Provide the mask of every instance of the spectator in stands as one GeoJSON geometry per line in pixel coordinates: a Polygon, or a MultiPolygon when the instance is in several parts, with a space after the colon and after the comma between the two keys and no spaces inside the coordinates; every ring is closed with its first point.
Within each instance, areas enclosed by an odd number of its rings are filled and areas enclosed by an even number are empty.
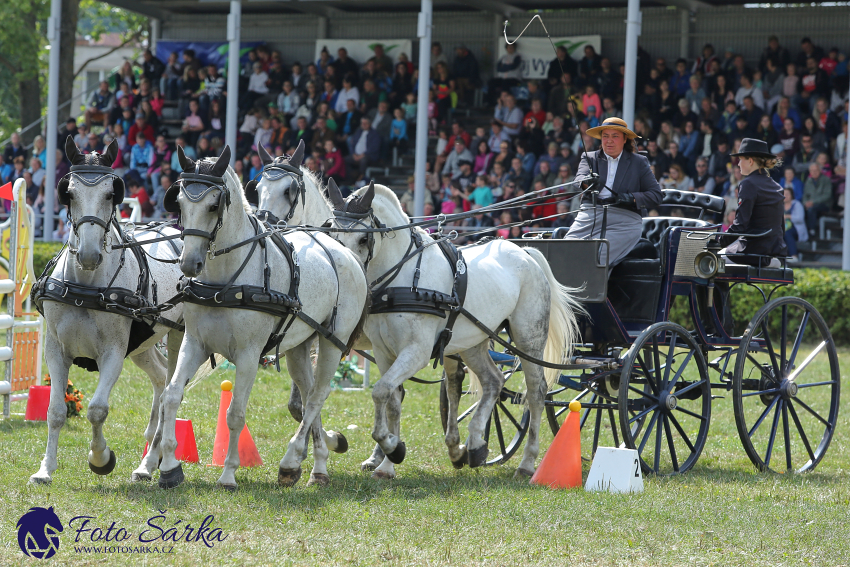
{"type": "Polygon", "coordinates": [[[453,149],[446,158],[441,173],[452,175],[452,179],[457,179],[460,173],[460,162],[465,161],[474,162],[474,157],[467,147],[465,139],[461,136],[457,136],[454,141],[453,149]]]}
{"type": "MultiPolygon", "coordinates": [[[[193,146],[196,144],[201,133],[205,130],[206,126],[200,113],[198,101],[192,99],[189,103],[189,112],[183,121],[181,128],[184,137],[189,144],[193,146]]],[[[128,140],[134,140],[134,131],[132,127],[128,135],[128,140]]],[[[137,119],[134,127],[138,127],[139,121],[139,115],[137,115],[137,119]]],[[[144,117],[142,114],[142,120],[144,123],[144,117]]],[[[151,130],[151,138],[152,136],[152,128],[151,130]]]]}
{"type": "Polygon", "coordinates": [[[449,114],[453,106],[452,96],[456,89],[456,83],[454,79],[450,77],[447,64],[439,63],[436,66],[436,71],[432,81],[432,90],[436,107],[436,118],[440,124],[445,124],[450,118],[449,114]]]}
{"type": "Polygon", "coordinates": [[[379,103],[387,100],[387,95],[385,91],[377,88],[375,81],[371,79],[366,79],[363,83],[363,92],[361,93],[359,111],[364,114],[369,113],[378,107],[379,103]]]}
{"type": "Polygon", "coordinates": [[[796,130],[802,127],[800,116],[796,109],[792,107],[790,98],[784,95],[778,101],[776,110],[772,118],[774,128],[778,131],[783,129],[785,119],[790,118],[793,122],[793,126],[796,130]]]}
{"type": "Polygon", "coordinates": [[[458,101],[468,105],[472,103],[471,96],[473,92],[481,83],[480,76],[479,65],[477,60],[473,53],[464,45],[459,45],[455,51],[455,58],[453,62],[452,73],[456,82],[456,86],[458,95],[458,101]]]}
{"type": "Polygon", "coordinates": [[[800,139],[800,149],[795,154],[792,161],[792,165],[799,178],[803,181],[805,181],[811,165],[816,162],[814,161],[821,152],[814,147],[811,134],[803,134],[800,139]]]}
{"type": "Polygon", "coordinates": [[[530,174],[533,172],[536,164],[536,154],[531,152],[529,149],[529,142],[521,139],[516,142],[516,157],[521,158],[523,170],[530,174]]]}
{"type": "Polygon", "coordinates": [[[97,91],[93,92],[89,100],[89,106],[86,110],[85,115],[85,123],[90,128],[92,121],[101,123],[106,127],[109,116],[115,104],[115,100],[109,88],[108,82],[102,81],[97,91]]]}
{"type": "Polygon", "coordinates": [[[790,166],[786,166],[783,172],[783,177],[779,182],[780,185],[785,188],[793,191],[793,198],[802,203],[804,188],[803,183],[796,175],[794,168],[790,166]]]}
{"type": "Polygon", "coordinates": [[[521,159],[518,157],[514,157],[511,161],[511,167],[507,174],[507,179],[515,183],[518,189],[522,189],[524,191],[528,191],[531,183],[532,176],[523,169],[521,159]]]}
{"type": "Polygon", "coordinates": [[[358,88],[354,83],[354,76],[348,75],[343,78],[342,87],[336,99],[336,103],[334,109],[337,113],[341,114],[347,111],[347,100],[354,100],[356,105],[360,105],[360,92],[358,88]]]}
{"type": "Polygon", "coordinates": [[[152,54],[151,49],[146,49],[143,54],[142,71],[143,69],[142,76],[149,81],[151,85],[159,85],[160,80],[165,70],[165,66],[162,61],[152,54]]]}
{"type": "Polygon", "coordinates": [[[794,197],[794,190],[786,186],[783,191],[784,195],[785,226],[784,237],[788,249],[789,261],[794,262],[799,261],[798,252],[798,242],[804,242],[808,240],[808,233],[805,220],[806,212],[804,207],[801,202],[794,197]]]}
{"type": "Polygon", "coordinates": [[[301,105],[301,101],[299,93],[295,90],[291,80],[284,80],[281,91],[277,97],[277,106],[284,118],[284,122],[288,124],[295,115],[301,105]]]}
{"type": "Polygon", "coordinates": [[[698,192],[709,194],[715,194],[716,183],[713,176],[708,172],[708,159],[704,157],[699,157],[696,162],[695,166],[696,174],[692,179],[692,190],[698,192]]]}
{"type": "Polygon", "coordinates": [[[501,122],[494,119],[491,122],[491,132],[487,142],[491,152],[499,153],[502,142],[509,142],[509,136],[504,131],[501,122]]]}
{"type": "Polygon", "coordinates": [[[677,163],[672,163],[666,175],[662,176],[660,183],[662,189],[673,189],[685,191],[691,191],[693,187],[693,183],[690,177],[685,173],[684,169],[677,163]]]}
{"type": "MultiPolygon", "coordinates": [[[[480,174],[475,177],[474,185],[469,184],[466,188],[462,198],[469,201],[474,205],[481,207],[490,206],[493,202],[493,193],[491,189],[487,184],[487,179],[485,175],[480,174]]],[[[492,226],[492,222],[489,226],[492,226]]]]}
{"type": "MultiPolygon", "coordinates": [[[[154,128],[145,120],[145,114],[141,112],[137,112],[135,118],[135,122],[130,128],[128,134],[128,142],[131,146],[137,143],[137,134],[141,133],[145,137],[148,142],[153,143],[155,139],[154,128]]],[[[193,100],[195,110],[197,110],[197,104],[193,100]]]]}
{"type": "Polygon", "coordinates": [[[383,144],[388,145],[392,126],[393,117],[389,110],[389,101],[383,100],[378,103],[376,108],[371,109],[366,115],[370,118],[372,127],[379,135],[383,144]]]}
{"type": "Polygon", "coordinates": [[[268,94],[269,90],[266,83],[268,80],[268,75],[263,69],[261,62],[256,62],[253,66],[253,73],[249,76],[248,89],[240,102],[240,107],[244,110],[252,107],[256,101],[268,94]]]}
{"type": "Polygon", "coordinates": [[[685,59],[681,58],[676,61],[676,68],[675,72],[670,79],[670,89],[678,97],[684,97],[689,89],[690,79],[691,74],[687,69],[687,62],[685,59]]]}
{"type": "Polygon", "coordinates": [[[777,133],[773,128],[771,118],[766,114],[762,114],[757,127],[756,128],[756,133],[755,138],[766,142],[769,148],[771,148],[780,141],[777,133]]]}
{"type": "Polygon", "coordinates": [[[565,46],[561,45],[556,48],[556,58],[550,62],[547,73],[547,91],[561,84],[561,78],[564,73],[568,74],[572,77],[577,76],[578,68],[577,62],[569,55],[565,46]]]}
{"type": "Polygon", "coordinates": [[[352,172],[357,171],[359,174],[355,180],[356,181],[362,180],[366,175],[367,168],[380,160],[381,141],[378,134],[371,127],[371,122],[369,118],[365,116],[360,119],[360,127],[348,138],[349,154],[345,159],[346,165],[351,168],[352,172]]]}
{"type": "Polygon", "coordinates": [[[784,67],[779,67],[773,58],[767,60],[767,69],[763,71],[762,92],[765,99],[765,106],[763,107],[766,112],[770,112],[780,100],[783,94],[783,90],[785,75],[783,71],[784,67]]]}
{"type": "Polygon", "coordinates": [[[556,173],[550,169],[549,163],[545,161],[540,163],[539,171],[532,180],[532,185],[534,186],[539,182],[543,183],[542,187],[549,187],[555,184],[556,173]]]}
{"type": "Polygon", "coordinates": [[[798,89],[799,93],[798,104],[802,111],[807,112],[815,111],[814,104],[818,97],[829,97],[829,80],[825,72],[818,68],[817,60],[813,57],[808,57],[805,63],[806,72],[801,78],[798,89]]]}
{"type": "Polygon", "coordinates": [[[583,85],[591,83],[601,68],[601,58],[596,52],[594,47],[588,44],[584,48],[584,57],[579,61],[578,66],[579,79],[583,85]]]}
{"type": "Polygon", "coordinates": [[[790,54],[787,49],[781,46],[776,35],[771,35],[768,39],[768,45],[764,50],[761,56],[759,64],[759,69],[766,74],[769,67],[768,61],[772,59],[778,68],[783,69],[791,62],[790,54]]]}
{"type": "Polygon", "coordinates": [[[136,133],[135,143],[131,151],[131,157],[130,168],[136,171],[141,178],[147,183],[149,176],[148,170],[153,160],[153,147],[142,132],[136,133]]]}
{"type": "Polygon", "coordinates": [[[522,124],[523,113],[516,105],[516,99],[511,93],[505,93],[499,100],[494,113],[494,119],[502,126],[505,133],[512,137],[518,134],[522,124]]]}
{"type": "Polygon", "coordinates": [[[828,152],[829,142],[824,133],[819,129],[816,119],[812,116],[808,115],[803,118],[803,127],[801,130],[801,135],[809,135],[812,137],[813,147],[821,152],[828,152]]]}
{"type": "Polygon", "coordinates": [[[594,116],[598,121],[601,117],[602,113],[602,105],[600,97],[596,92],[596,87],[592,84],[585,85],[585,91],[581,98],[583,108],[587,116],[594,116]]]}
{"type": "Polygon", "coordinates": [[[804,37],[801,41],[801,50],[798,54],[796,60],[797,67],[806,67],[809,58],[813,59],[818,63],[824,56],[824,52],[822,48],[815,46],[809,37],[804,37]]]}
{"type": "Polygon", "coordinates": [[[343,47],[340,47],[337,52],[337,59],[331,64],[336,70],[336,75],[339,77],[344,77],[348,75],[358,76],[359,69],[357,63],[348,56],[347,50],[343,47]]]}
{"type": "Polygon", "coordinates": [[[524,126],[517,138],[518,142],[524,142],[530,153],[538,155],[543,153],[544,145],[544,135],[540,125],[534,116],[524,121],[524,126]]]}
{"type": "Polygon", "coordinates": [[[654,172],[656,179],[660,179],[661,175],[669,169],[670,162],[665,152],[659,149],[659,145],[656,139],[651,138],[646,141],[647,145],[646,156],[650,165],[654,168],[654,172]]]}
{"type": "Polygon", "coordinates": [[[521,56],[517,51],[517,43],[505,45],[506,53],[497,60],[495,76],[489,81],[488,88],[488,103],[492,105],[496,104],[500,99],[502,92],[508,91],[519,84],[522,78],[522,60],[521,56]]]}
{"type": "Polygon", "coordinates": [[[831,110],[828,105],[828,99],[821,97],[817,99],[813,115],[816,121],[816,126],[824,133],[827,140],[834,140],[841,134],[841,122],[836,113],[831,110]]]}
{"type": "Polygon", "coordinates": [[[400,105],[406,100],[408,95],[413,93],[413,87],[411,75],[406,64],[402,63],[398,63],[395,67],[395,72],[392,79],[392,86],[388,96],[391,103],[396,106],[400,105]]]}
{"type": "Polygon", "coordinates": [[[816,234],[818,227],[818,221],[820,217],[831,209],[833,202],[833,197],[832,184],[826,176],[822,175],[821,168],[817,163],[811,163],[808,168],[808,177],[804,184],[803,199],[803,203],[805,207],[806,224],[810,234],[816,234]]]}
{"type": "Polygon", "coordinates": [[[753,76],[749,73],[743,73],[740,78],[740,87],[736,92],[735,97],[735,101],[738,107],[743,107],[745,97],[752,97],[755,104],[762,110],[765,106],[764,98],[761,89],[753,85],[753,76]]]}
{"type": "Polygon", "coordinates": [[[20,157],[26,158],[27,152],[22,145],[20,136],[18,132],[13,132],[10,137],[10,142],[6,147],[4,151],[4,158],[6,163],[11,164],[14,162],[15,158],[20,157]]]}
{"type": "Polygon", "coordinates": [[[489,172],[492,165],[494,154],[490,149],[486,140],[480,140],[478,143],[476,154],[474,159],[473,170],[477,175],[483,175],[489,172]]]}

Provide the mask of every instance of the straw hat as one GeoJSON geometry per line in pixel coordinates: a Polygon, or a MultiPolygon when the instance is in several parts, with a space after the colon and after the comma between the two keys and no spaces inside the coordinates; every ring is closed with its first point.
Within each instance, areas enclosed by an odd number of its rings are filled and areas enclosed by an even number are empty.
{"type": "Polygon", "coordinates": [[[587,130],[587,134],[596,139],[601,139],[601,134],[603,130],[608,129],[616,130],[624,133],[627,139],[634,139],[640,137],[629,129],[626,122],[620,118],[615,117],[611,117],[604,120],[603,124],[601,125],[587,130]]]}

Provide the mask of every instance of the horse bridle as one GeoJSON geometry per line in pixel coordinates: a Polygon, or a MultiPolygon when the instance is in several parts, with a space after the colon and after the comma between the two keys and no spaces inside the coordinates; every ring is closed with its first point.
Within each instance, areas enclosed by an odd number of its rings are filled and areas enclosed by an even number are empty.
{"type": "Polygon", "coordinates": [[[297,167],[293,166],[288,163],[276,163],[274,162],[263,167],[261,175],[269,181],[278,181],[286,177],[294,178],[293,182],[297,184],[297,188],[288,212],[282,220],[284,223],[288,223],[293,217],[300,198],[302,207],[306,207],[306,189],[303,177],[303,172],[297,167]]]}
{"type": "Polygon", "coordinates": [[[184,195],[186,199],[193,203],[199,202],[214,190],[219,190],[219,195],[216,225],[210,232],[197,229],[182,228],[181,239],[187,236],[199,236],[209,241],[208,253],[212,254],[215,250],[215,240],[222,225],[224,212],[231,202],[230,191],[227,187],[224,178],[200,173],[188,173],[184,171],[179,177],[175,184],[179,188],[179,192],[184,195]]]}
{"type": "MultiPolygon", "coordinates": [[[[70,172],[61,178],[58,185],[67,187],[72,178],[88,187],[96,187],[106,178],[121,179],[111,167],[90,165],[71,166],[70,172]]],[[[86,215],[74,220],[71,210],[70,200],[67,205],[68,211],[68,220],[76,237],[79,238],[79,226],[87,223],[100,226],[105,230],[101,246],[102,250],[106,250],[110,232],[109,228],[113,223],[119,231],[115,217],[115,212],[117,196],[113,195],[110,211],[110,216],[108,220],[104,220],[99,217],[91,215],[86,215]]],[[[69,247],[70,254],[77,254],[77,248],[69,247]]],[[[123,193],[120,198],[123,202],[123,193]]],[[[118,190],[114,186],[113,191],[118,190]]]]}
{"type": "MultiPolygon", "coordinates": [[[[328,220],[322,227],[332,227],[334,220],[340,223],[339,228],[348,230],[355,229],[358,225],[364,228],[367,235],[368,243],[368,255],[363,267],[367,267],[373,257],[375,240],[374,236],[375,232],[372,228],[383,229],[387,227],[377,217],[371,208],[364,212],[360,213],[347,210],[350,203],[346,202],[342,210],[334,209],[333,211],[334,219],[328,220]],[[367,218],[372,223],[370,227],[366,222],[367,218]]],[[[380,230],[381,239],[385,237],[387,233],[380,230]]],[[[342,244],[331,232],[330,236],[342,244]]]]}

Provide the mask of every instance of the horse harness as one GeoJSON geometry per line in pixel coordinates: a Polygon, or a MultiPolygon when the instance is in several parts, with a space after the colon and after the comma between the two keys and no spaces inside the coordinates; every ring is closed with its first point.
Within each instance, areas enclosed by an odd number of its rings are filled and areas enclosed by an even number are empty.
{"type": "MultiPolygon", "coordinates": [[[[283,238],[275,226],[280,221],[270,213],[263,216],[264,222],[253,216],[248,216],[256,234],[252,237],[222,249],[215,249],[214,242],[218,231],[221,227],[224,210],[231,202],[229,191],[222,178],[199,173],[185,174],[180,177],[191,182],[187,184],[178,182],[169,191],[166,200],[176,204],[177,195],[171,192],[181,191],[191,202],[198,202],[211,191],[217,189],[221,191],[218,212],[218,220],[212,232],[184,228],[183,234],[200,236],[209,240],[208,257],[213,258],[250,244],[251,248],[239,268],[225,285],[202,282],[195,278],[181,277],[176,296],[166,302],[165,310],[178,303],[183,302],[212,307],[221,307],[253,310],[281,318],[263,349],[263,353],[276,348],[276,367],[279,372],[279,347],[289,329],[296,319],[300,319],[344,353],[349,349],[333,332],[338,306],[334,306],[329,329],[303,312],[298,292],[300,281],[300,268],[298,258],[293,244],[283,238]],[[291,272],[290,287],[286,293],[273,290],[270,285],[271,271],[268,259],[267,237],[271,239],[287,261],[291,272]],[[263,250],[263,285],[236,285],[236,281],[252,258],[258,246],[263,250]]],[[[325,251],[338,278],[338,273],[331,252],[313,235],[308,233],[325,251]]]]}
{"type": "MultiPolygon", "coordinates": [[[[279,219],[268,211],[261,210],[257,211],[258,217],[266,221],[274,220],[273,224],[278,224],[281,220],[285,224],[289,222],[295,214],[295,210],[300,200],[302,207],[306,205],[306,188],[303,177],[303,172],[297,167],[285,162],[273,162],[264,166],[261,172],[262,177],[270,181],[278,181],[287,176],[293,178],[296,188],[294,193],[290,190],[290,199],[291,205],[289,210],[283,219],[279,219]]],[[[256,188],[259,181],[253,180],[246,183],[245,192],[249,202],[259,202],[256,188]]]]}
{"type": "MultiPolygon", "coordinates": [[[[67,280],[63,272],[60,280],[50,275],[66,248],[71,256],[78,251],[68,244],[49,262],[31,290],[30,296],[40,314],[44,315],[43,301],[54,301],[81,308],[117,314],[130,318],[135,322],[147,325],[147,329],[137,328],[133,331],[149,336],[153,336],[153,326],[158,323],[183,332],[184,326],[161,316],[157,297],[158,293],[156,280],[151,282],[147,254],[140,246],[135,246],[135,236],[122,230],[115,216],[115,207],[124,200],[124,183],[109,166],[85,165],[71,166],[71,171],[59,182],[58,189],[60,202],[68,207],[70,223],[74,229],[74,234],[79,235],[79,225],[87,223],[104,227],[104,238],[102,246],[105,250],[113,228],[119,237],[121,253],[118,267],[106,287],[89,286],[67,280]],[[106,176],[114,176],[113,203],[109,220],[105,221],[98,217],[88,215],[75,220],[70,213],[70,199],[68,188],[71,176],[89,187],[97,186],[106,176]],[[138,264],[140,273],[135,291],[113,285],[125,263],[127,248],[131,248],[138,264]],[[152,294],[152,301],[148,299],[149,289],[152,294]]],[[[163,226],[152,223],[144,226],[150,231],[159,232],[163,226]]]]}

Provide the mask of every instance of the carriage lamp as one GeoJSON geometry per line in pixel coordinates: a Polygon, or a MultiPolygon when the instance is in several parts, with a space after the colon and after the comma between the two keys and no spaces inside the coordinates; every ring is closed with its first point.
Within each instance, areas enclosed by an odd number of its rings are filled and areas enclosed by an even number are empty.
{"type": "Polygon", "coordinates": [[[714,278],[716,274],[721,271],[722,259],[712,251],[706,250],[696,255],[694,262],[694,270],[697,277],[708,279],[714,278]]]}

